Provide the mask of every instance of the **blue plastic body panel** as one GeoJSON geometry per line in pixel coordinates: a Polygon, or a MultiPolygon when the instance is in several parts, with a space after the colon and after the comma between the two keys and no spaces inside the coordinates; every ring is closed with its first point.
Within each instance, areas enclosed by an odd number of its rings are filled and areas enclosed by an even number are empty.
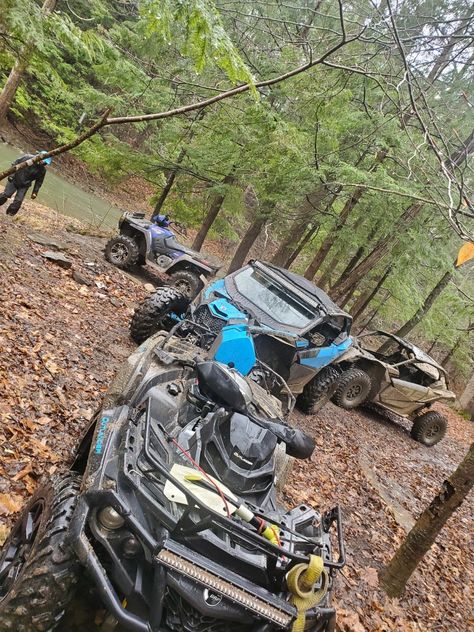
{"type": "Polygon", "coordinates": [[[337,345],[333,343],[327,347],[320,348],[317,352],[314,357],[302,358],[298,361],[302,365],[317,369],[322,368],[330,364],[350,347],[352,343],[352,339],[349,337],[341,343],[337,345]]]}
{"type": "Polygon", "coordinates": [[[209,299],[213,293],[225,297],[230,298],[228,293],[225,287],[225,283],[224,279],[220,279],[212,283],[207,286],[204,291],[204,298],[209,299]]]}
{"type": "Polygon", "coordinates": [[[256,363],[256,358],[255,349],[252,337],[245,325],[226,325],[221,331],[217,339],[217,351],[214,356],[214,359],[224,364],[228,365],[232,362],[233,367],[239,371],[242,375],[247,376],[256,363]]]}
{"type": "Polygon", "coordinates": [[[149,232],[151,233],[152,237],[174,237],[174,234],[170,229],[161,227],[154,225],[150,225],[148,229],[149,232]]]}
{"type": "Polygon", "coordinates": [[[247,322],[247,316],[231,303],[224,298],[220,298],[211,302],[208,306],[211,312],[215,317],[220,318],[227,321],[232,320],[242,320],[247,322]]]}

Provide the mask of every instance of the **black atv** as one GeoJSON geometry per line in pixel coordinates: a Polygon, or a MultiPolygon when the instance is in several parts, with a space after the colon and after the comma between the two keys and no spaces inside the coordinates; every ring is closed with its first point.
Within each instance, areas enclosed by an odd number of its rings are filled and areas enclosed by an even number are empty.
{"type": "Polygon", "coordinates": [[[123,269],[128,269],[136,265],[148,265],[155,268],[160,274],[166,274],[170,280],[170,284],[175,286],[183,294],[191,300],[195,297],[205,284],[207,280],[215,276],[222,265],[216,258],[201,254],[178,242],[170,227],[172,223],[167,216],[157,216],[153,222],[145,219],[144,213],[124,213],[119,222],[119,228],[120,234],[110,239],[105,246],[105,258],[111,263],[123,269]]]}
{"type": "Polygon", "coordinates": [[[335,570],[345,564],[340,513],[338,507],[321,516],[305,504],[288,511],[276,502],[275,477],[282,469],[282,448],[297,458],[309,458],[314,446],[312,439],[278,419],[280,403],[255,384],[220,363],[199,358],[200,351],[169,335],[159,334],[138,349],[115,379],[102,409],[82,441],[69,473],[53,477],[40,487],[21,514],[0,552],[0,631],[27,632],[53,630],[60,620],[82,574],[91,582],[117,629],[144,632],[275,632],[279,630],[333,631],[336,613],[329,603],[335,570]],[[338,560],[334,560],[329,533],[332,526],[338,537],[338,560]]]}

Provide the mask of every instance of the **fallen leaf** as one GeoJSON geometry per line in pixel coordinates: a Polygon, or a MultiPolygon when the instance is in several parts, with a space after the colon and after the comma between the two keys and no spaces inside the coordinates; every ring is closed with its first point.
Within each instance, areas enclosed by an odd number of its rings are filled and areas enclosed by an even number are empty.
{"type": "Polygon", "coordinates": [[[0,515],[7,515],[18,512],[22,508],[23,504],[23,499],[19,496],[15,494],[0,494],[0,515]]]}

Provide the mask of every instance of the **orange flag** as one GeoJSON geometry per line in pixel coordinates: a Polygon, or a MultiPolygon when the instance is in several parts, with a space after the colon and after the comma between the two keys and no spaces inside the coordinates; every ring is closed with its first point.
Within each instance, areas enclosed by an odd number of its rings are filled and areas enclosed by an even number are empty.
{"type": "Polygon", "coordinates": [[[460,248],[455,266],[456,267],[460,267],[461,265],[474,258],[474,242],[467,242],[460,248]]]}

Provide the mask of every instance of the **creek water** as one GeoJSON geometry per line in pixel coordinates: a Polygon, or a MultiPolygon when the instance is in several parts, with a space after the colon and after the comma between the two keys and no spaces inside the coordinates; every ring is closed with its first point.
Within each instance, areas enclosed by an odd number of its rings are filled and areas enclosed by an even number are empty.
{"type": "MultiPolygon", "coordinates": [[[[56,210],[60,213],[80,220],[95,228],[116,228],[118,220],[122,212],[121,209],[94,194],[84,190],[54,172],[54,161],[53,166],[48,168],[46,177],[38,195],[37,202],[56,210]]],[[[13,161],[25,153],[5,143],[0,143],[0,170],[7,168],[13,161]]],[[[2,191],[7,180],[0,182],[0,191],[2,191]]],[[[30,187],[26,200],[32,192],[30,187]]]]}

